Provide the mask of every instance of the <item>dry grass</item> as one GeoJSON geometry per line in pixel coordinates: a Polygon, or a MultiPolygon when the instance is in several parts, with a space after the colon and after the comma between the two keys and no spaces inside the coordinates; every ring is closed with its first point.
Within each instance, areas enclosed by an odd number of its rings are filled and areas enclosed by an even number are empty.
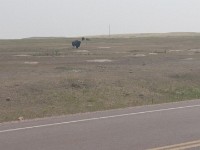
{"type": "Polygon", "coordinates": [[[143,37],[106,39],[102,38],[93,38],[82,45],[79,51],[71,48],[71,39],[57,38],[59,39],[35,39],[13,40],[0,40],[0,122],[16,120],[21,116],[25,119],[75,113],[110,109],[119,108],[157,103],[195,99],[200,98],[200,53],[197,53],[200,48],[200,36],[173,36],[171,37],[143,37]],[[100,61],[88,62],[88,60],[114,60],[112,61],[100,61]],[[38,62],[33,64],[30,65],[31,62],[38,62]]]}

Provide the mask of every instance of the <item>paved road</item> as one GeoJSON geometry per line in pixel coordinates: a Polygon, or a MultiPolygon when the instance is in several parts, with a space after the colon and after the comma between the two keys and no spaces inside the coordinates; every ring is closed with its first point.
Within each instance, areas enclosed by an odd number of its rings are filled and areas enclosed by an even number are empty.
{"type": "Polygon", "coordinates": [[[172,150],[179,149],[200,149],[200,100],[194,100],[194,101],[175,103],[131,108],[107,111],[74,115],[52,118],[25,121],[21,122],[7,123],[0,124],[0,150],[142,150],[146,149],[161,150],[168,149],[172,150]]]}

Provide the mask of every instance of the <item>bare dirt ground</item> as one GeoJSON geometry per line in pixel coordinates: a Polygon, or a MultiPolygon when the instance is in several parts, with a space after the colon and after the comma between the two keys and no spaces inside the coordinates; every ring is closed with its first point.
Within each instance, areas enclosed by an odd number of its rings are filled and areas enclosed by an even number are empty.
{"type": "Polygon", "coordinates": [[[12,40],[0,40],[0,122],[16,120],[20,117],[27,119],[50,116],[78,113],[142,105],[194,99],[200,98],[200,36],[180,36],[164,37],[159,37],[108,38],[92,38],[87,43],[83,42],[81,46],[78,50],[71,47],[71,43],[72,39],[56,38],[58,39],[34,39],[12,40]]]}

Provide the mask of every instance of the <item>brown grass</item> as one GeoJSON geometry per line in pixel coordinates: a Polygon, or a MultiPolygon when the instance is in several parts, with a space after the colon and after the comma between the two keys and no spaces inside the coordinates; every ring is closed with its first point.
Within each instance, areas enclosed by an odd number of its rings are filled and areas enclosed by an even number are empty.
{"type": "Polygon", "coordinates": [[[0,40],[0,122],[16,120],[21,116],[26,119],[67,114],[128,107],[134,106],[185,100],[196,99],[200,97],[200,53],[196,53],[200,47],[200,36],[173,36],[171,37],[143,37],[106,39],[102,38],[92,38],[87,44],[83,42],[79,52],[72,48],[70,43],[73,39],[66,39],[62,38],[56,39],[35,39],[13,40],[0,40]],[[88,60],[114,60],[103,62],[88,62],[88,60]],[[39,62],[34,64],[24,62],[39,62]],[[81,50],[88,51],[82,54],[81,50]]]}

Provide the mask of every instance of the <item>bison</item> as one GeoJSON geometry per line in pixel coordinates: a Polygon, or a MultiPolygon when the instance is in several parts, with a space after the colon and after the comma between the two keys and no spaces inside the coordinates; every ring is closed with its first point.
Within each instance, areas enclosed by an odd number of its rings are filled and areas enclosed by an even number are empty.
{"type": "Polygon", "coordinates": [[[77,40],[76,40],[72,42],[72,46],[78,48],[80,47],[81,43],[81,41],[77,40]]]}

